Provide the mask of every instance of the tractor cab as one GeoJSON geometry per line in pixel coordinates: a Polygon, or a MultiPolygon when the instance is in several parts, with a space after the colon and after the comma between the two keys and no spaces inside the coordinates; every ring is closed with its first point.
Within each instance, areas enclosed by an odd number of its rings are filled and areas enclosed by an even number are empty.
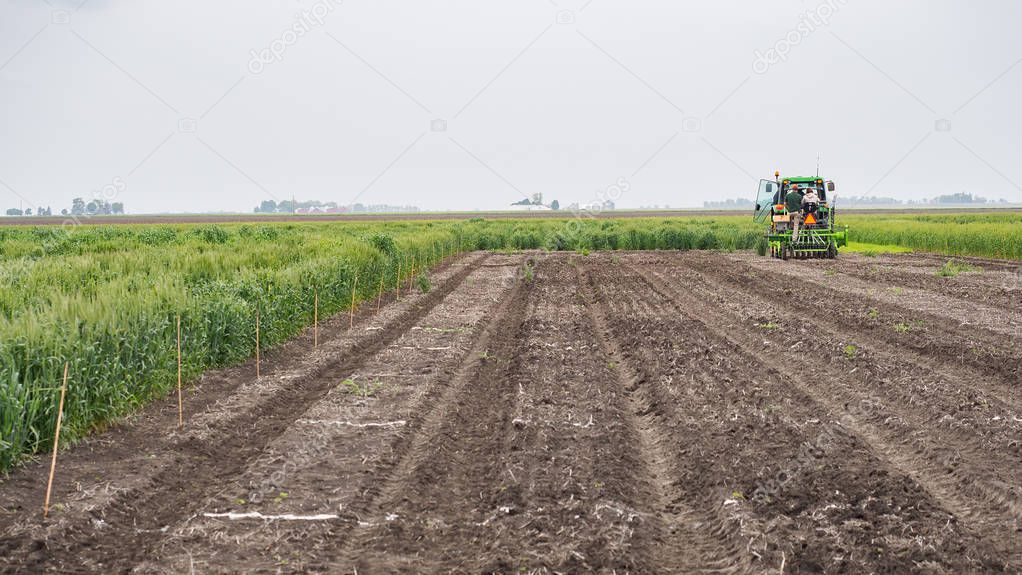
{"type": "Polygon", "coordinates": [[[774,180],[765,179],[760,181],[756,199],[754,219],[758,222],[769,222],[770,227],[766,235],[773,255],[785,259],[789,257],[809,258],[816,257],[836,258],[837,247],[846,243],[846,231],[834,228],[834,210],[831,199],[835,184],[818,177],[781,177],[777,172],[774,180]],[[795,188],[803,195],[811,190],[819,197],[819,203],[807,206],[796,213],[788,213],[786,197],[795,188]]]}

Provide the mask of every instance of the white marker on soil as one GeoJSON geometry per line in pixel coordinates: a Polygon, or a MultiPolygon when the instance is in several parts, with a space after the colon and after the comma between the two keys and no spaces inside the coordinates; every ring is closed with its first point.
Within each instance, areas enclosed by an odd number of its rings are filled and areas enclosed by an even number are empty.
{"type": "Polygon", "coordinates": [[[293,521],[318,521],[335,520],[341,518],[337,515],[333,514],[301,515],[288,514],[274,515],[265,515],[258,512],[236,513],[231,512],[229,513],[204,513],[203,516],[210,518],[226,518],[231,520],[250,519],[272,520],[293,521]]]}
{"type": "Polygon", "coordinates": [[[387,422],[381,422],[359,423],[348,421],[314,420],[300,420],[299,423],[317,425],[336,425],[360,428],[387,427],[398,427],[406,425],[406,420],[399,420],[387,422]]]}

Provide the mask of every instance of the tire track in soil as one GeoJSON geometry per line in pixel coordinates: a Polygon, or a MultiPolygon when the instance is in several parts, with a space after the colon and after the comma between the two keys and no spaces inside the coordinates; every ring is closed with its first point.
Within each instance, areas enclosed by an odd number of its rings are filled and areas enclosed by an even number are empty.
{"type": "Polygon", "coordinates": [[[513,352],[517,365],[506,384],[517,391],[511,424],[503,438],[499,458],[503,464],[498,504],[477,527],[505,553],[485,567],[489,571],[541,573],[613,573],[666,571],[676,560],[661,561],[664,526],[657,515],[655,483],[644,469],[636,429],[630,426],[622,391],[605,350],[601,346],[581,296],[580,278],[563,254],[544,255],[534,273],[534,286],[521,337],[516,340],[513,352]]]}
{"type": "MultiPolygon", "coordinates": [[[[1009,271],[1022,272],[1022,261],[972,256],[949,255],[924,252],[910,252],[903,254],[890,254],[886,257],[894,257],[898,261],[905,260],[911,262],[918,260],[924,265],[928,265],[938,268],[950,259],[956,260],[983,267],[1000,271],[1009,271]]],[[[878,257],[884,257],[883,253],[878,257]]]]}
{"type": "MultiPolygon", "coordinates": [[[[878,289],[875,283],[847,274],[828,276],[825,269],[819,260],[807,260],[790,265],[779,260],[764,260],[751,254],[734,254],[728,258],[761,273],[785,276],[789,282],[797,282],[804,286],[815,286],[861,300],[871,300],[891,307],[906,315],[921,314],[931,319],[937,319],[944,325],[957,327],[952,333],[959,334],[964,331],[985,341],[998,341],[1006,337],[1022,337],[1022,315],[1009,308],[993,308],[985,298],[981,298],[975,293],[971,299],[958,299],[944,295],[938,290],[956,278],[932,277],[927,290],[892,285],[886,289],[878,289]]],[[[958,277],[967,276],[972,274],[962,273],[958,277]]]]}
{"type": "Polygon", "coordinates": [[[954,277],[938,277],[937,272],[943,263],[933,264],[925,260],[922,264],[900,254],[895,257],[879,257],[872,258],[843,256],[837,259],[824,262],[809,260],[790,260],[788,264],[804,269],[810,273],[819,270],[826,274],[828,270],[875,285],[879,284],[889,290],[908,290],[937,295],[953,300],[954,307],[975,305],[978,301],[984,308],[1001,308],[1017,316],[1022,315],[1022,270],[994,269],[984,266],[981,273],[961,273],[954,277]]]}
{"type": "Polygon", "coordinates": [[[354,371],[368,358],[397,339],[458,287],[483,260],[485,254],[472,260],[442,285],[414,303],[410,308],[382,329],[354,342],[347,352],[328,361],[307,378],[294,380],[291,386],[273,393],[247,412],[225,418],[203,441],[188,435],[173,446],[174,459],[145,485],[125,490],[101,509],[88,510],[87,516],[68,523],[56,534],[47,533],[43,540],[29,529],[4,538],[0,543],[0,555],[10,561],[3,569],[40,571],[47,570],[82,570],[84,565],[92,565],[91,570],[104,571],[129,568],[145,557],[150,546],[159,541],[163,528],[194,514],[198,505],[214,493],[222,483],[241,472],[247,463],[256,457],[268,443],[339,382],[337,375],[354,371]]]}
{"type": "Polygon", "coordinates": [[[579,289],[586,306],[586,315],[603,355],[613,359],[616,366],[612,377],[624,396],[625,404],[622,415],[626,420],[625,424],[635,437],[639,461],[636,467],[638,476],[651,486],[650,503],[657,521],[659,545],[653,552],[657,567],[654,571],[695,573],[700,572],[731,573],[748,571],[751,565],[741,558],[738,545],[719,530],[710,531],[701,528],[707,521],[688,506],[685,495],[677,486],[679,479],[672,469],[672,456],[663,444],[670,435],[657,428],[658,424],[652,413],[656,400],[646,393],[644,376],[633,369],[608,325],[607,311],[596,291],[590,272],[582,267],[576,267],[579,289]]]}
{"type": "Polygon", "coordinates": [[[797,292],[792,287],[803,279],[791,276],[787,282],[779,281],[776,275],[728,257],[727,266],[700,255],[676,260],[686,268],[700,274],[718,278],[729,285],[739,287],[751,297],[766,300],[790,308],[796,304],[800,307],[793,314],[811,318],[814,324],[831,326],[836,331],[851,331],[863,335],[862,341],[883,341],[896,350],[899,356],[926,370],[945,371],[974,382],[976,386],[1016,411],[1022,411],[1022,402],[1017,397],[1018,384],[1022,379],[1022,350],[1019,346],[1022,337],[1016,338],[966,326],[944,317],[905,308],[898,304],[874,299],[856,298],[827,285],[821,285],[808,292],[797,292]],[[870,309],[877,310],[877,319],[870,319],[870,309]],[[915,324],[921,317],[925,318],[921,326],[915,324]],[[903,325],[900,331],[894,327],[899,324],[903,325]]]}
{"type": "MultiPolygon", "coordinates": [[[[746,305],[732,304],[721,293],[728,280],[723,278],[716,289],[704,287],[689,276],[682,291],[660,272],[633,268],[650,286],[675,302],[678,309],[690,310],[710,329],[730,335],[724,336],[730,344],[763,362],[765,367],[782,375],[823,406],[847,429],[864,440],[881,459],[926,489],[942,507],[953,513],[968,529],[989,544],[997,557],[1012,569],[1022,569],[1022,546],[1012,540],[1012,533],[1020,532],[1018,496],[1010,492],[1020,469],[1013,465],[1011,478],[991,477],[990,472],[1003,470],[1004,466],[987,466],[1000,452],[975,442],[964,448],[934,426],[921,431],[904,422],[920,425],[916,416],[905,409],[888,408],[861,389],[882,393],[865,378],[855,387],[843,382],[854,374],[834,367],[835,358],[827,357],[825,346],[802,350],[803,354],[818,353],[823,361],[808,363],[801,354],[785,354],[787,361],[776,358],[776,348],[787,349],[790,339],[782,338],[770,347],[764,347],[764,339],[778,339],[770,334],[748,332],[754,322],[751,314],[741,315],[748,308],[749,296],[743,293],[740,298],[746,305]],[[740,316],[749,327],[742,329],[724,315],[740,316]],[[826,392],[817,389],[821,380],[832,384],[826,392]],[[958,461],[972,462],[972,466],[963,468],[958,461]],[[912,444],[905,446],[906,438],[912,438],[912,444]]],[[[914,402],[891,400],[888,405],[909,405],[914,402]]],[[[817,328],[811,339],[824,337],[817,328]]],[[[776,313],[769,317],[776,319],[782,314],[776,313]]]]}
{"type": "MultiPolygon", "coordinates": [[[[814,346],[819,357],[838,356],[838,352],[848,341],[865,342],[856,348],[858,365],[869,369],[852,375],[861,380],[860,389],[876,387],[875,382],[902,379],[894,386],[880,386],[877,393],[894,406],[909,406],[921,403],[928,404],[923,413],[932,417],[932,422],[919,418],[921,414],[903,409],[896,412],[897,418],[915,421],[919,427],[929,427],[929,435],[938,437],[948,414],[961,414],[965,418],[982,422],[1005,422],[992,428],[979,429],[972,438],[967,432],[954,439],[975,453],[997,452],[1014,464],[1009,470],[1022,469],[1022,443],[1019,436],[1019,426],[1011,422],[1022,423],[1020,402],[1000,385],[992,385],[970,368],[951,362],[922,357],[912,349],[899,349],[895,340],[893,349],[881,348],[872,342],[869,334],[857,333],[854,325],[844,326],[828,318],[825,312],[813,306],[804,306],[790,298],[762,297],[769,289],[749,280],[739,272],[730,272],[698,256],[678,260],[684,266],[688,284],[708,297],[717,298],[722,291],[746,302],[756,302],[757,313],[747,313],[743,320],[749,326],[761,318],[763,322],[778,322],[773,329],[764,330],[768,337],[807,332],[806,322],[795,319],[811,315],[812,336],[798,345],[814,346]],[[830,340],[830,345],[820,345],[822,335],[830,340]]],[[[1022,476],[997,479],[994,484],[1012,485],[1022,483],[1022,476]]],[[[653,270],[652,275],[663,277],[663,273],[653,270]]]]}
{"type": "MultiPolygon", "coordinates": [[[[406,452],[383,481],[367,505],[365,527],[342,541],[331,557],[324,557],[324,571],[337,572],[377,573],[459,571],[482,571],[495,557],[503,557],[503,551],[491,541],[479,539],[477,531],[484,512],[495,508],[503,465],[499,458],[504,433],[510,425],[517,391],[506,385],[507,376],[518,363],[512,352],[517,338],[521,337],[532,286],[518,281],[479,339],[439,398],[437,404],[426,414],[419,431],[411,438],[406,452]]],[[[333,533],[321,543],[320,551],[326,555],[344,533],[333,533]]]]}
{"type": "MultiPolygon", "coordinates": [[[[900,368],[902,381],[891,375],[887,365],[897,363],[897,356],[881,351],[856,357],[856,368],[851,374],[833,366],[848,363],[838,352],[844,342],[836,327],[821,324],[815,326],[811,338],[802,333],[799,340],[820,357],[829,357],[830,363],[807,365],[802,368],[807,373],[828,373],[835,383],[831,390],[847,405],[868,405],[857,414],[869,423],[857,422],[859,433],[869,438],[904,470],[913,472],[917,481],[941,496],[947,507],[964,519],[988,524],[994,516],[995,526],[987,530],[994,534],[998,527],[1018,531],[1022,521],[1022,509],[1018,487],[1022,482],[1022,447],[1020,439],[1020,419],[1012,409],[997,405],[996,399],[986,398],[969,389],[981,380],[973,377],[952,378],[935,371],[925,379],[941,389],[917,386],[915,381],[926,374],[926,368],[912,365],[900,368]],[[906,444],[912,453],[908,454],[893,447],[906,444]],[[845,383],[846,379],[857,379],[856,386],[845,383]],[[1002,464],[995,466],[988,465],[993,458],[1002,464]],[[822,337],[830,340],[829,344],[821,343],[822,337]]],[[[771,303],[760,302],[760,316],[785,325],[783,317],[800,317],[802,310],[776,310],[771,303]]],[[[703,286],[691,277],[687,287],[707,298],[720,299],[721,290],[703,286]]],[[[768,333],[749,338],[750,349],[765,338],[774,340],[778,347],[787,347],[790,342],[784,335],[768,333]]],[[[735,281],[724,273],[718,284],[735,285],[735,281]]],[[[759,300],[747,291],[739,296],[744,302],[759,300]]],[[[732,306],[730,313],[741,316],[741,306],[732,306]]],[[[756,320],[751,315],[744,317],[746,324],[752,325],[756,320]]],[[[796,333],[793,328],[775,330],[784,333],[796,333]]],[[[698,274],[702,266],[691,266],[692,272],[698,274]]],[[[945,372],[954,372],[955,367],[945,367],[945,372]]],[[[668,290],[670,283],[660,276],[668,290]]]]}
{"type": "Polygon", "coordinates": [[[684,481],[678,485],[694,508],[713,518],[714,531],[743,542],[739,550],[757,570],[775,570],[786,561],[792,571],[905,571],[928,565],[934,572],[957,572],[998,568],[995,551],[985,542],[954,524],[950,515],[907,476],[890,469],[857,437],[817,419],[828,414],[821,404],[722,335],[722,326],[708,326],[699,319],[707,306],[677,306],[669,296],[641,277],[603,273],[595,274],[605,301],[612,301],[630,329],[613,327],[626,356],[656,399],[649,406],[672,445],[686,447],[675,458],[684,481]],[[770,468],[795,466],[785,491],[774,493],[763,503],[748,500],[743,494],[757,492],[770,468]],[[800,447],[828,434],[824,456],[806,457],[800,447]]]}

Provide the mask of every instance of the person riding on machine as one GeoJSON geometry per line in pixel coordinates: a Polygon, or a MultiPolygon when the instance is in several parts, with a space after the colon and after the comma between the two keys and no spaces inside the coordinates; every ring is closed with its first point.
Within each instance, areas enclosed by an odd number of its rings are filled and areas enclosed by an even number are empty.
{"type": "Polygon", "coordinates": [[[815,214],[819,207],[820,201],[820,197],[814,188],[809,188],[801,200],[801,209],[804,214],[815,214]]]}
{"type": "Polygon", "coordinates": [[[790,219],[793,233],[793,239],[797,240],[799,231],[800,215],[803,199],[803,195],[800,191],[798,184],[793,184],[785,197],[785,206],[790,219]]]}

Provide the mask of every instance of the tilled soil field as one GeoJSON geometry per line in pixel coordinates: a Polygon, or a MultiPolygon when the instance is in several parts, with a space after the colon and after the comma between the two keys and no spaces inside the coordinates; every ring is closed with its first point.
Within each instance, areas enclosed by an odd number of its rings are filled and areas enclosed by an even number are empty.
{"type": "Polygon", "coordinates": [[[164,402],[62,454],[49,519],[40,517],[49,461],[26,465],[0,483],[0,569],[6,572],[183,573],[287,572],[452,573],[925,573],[1022,572],[1022,264],[976,259],[981,272],[939,278],[940,258],[925,255],[843,256],[837,261],[781,262],[743,253],[646,252],[593,254],[468,254],[432,272],[432,290],[360,309],[351,330],[346,314],[323,325],[317,350],[309,333],[267,354],[258,380],[252,363],[207,374],[185,395],[186,425],[176,428],[176,402],[164,402]]]}

